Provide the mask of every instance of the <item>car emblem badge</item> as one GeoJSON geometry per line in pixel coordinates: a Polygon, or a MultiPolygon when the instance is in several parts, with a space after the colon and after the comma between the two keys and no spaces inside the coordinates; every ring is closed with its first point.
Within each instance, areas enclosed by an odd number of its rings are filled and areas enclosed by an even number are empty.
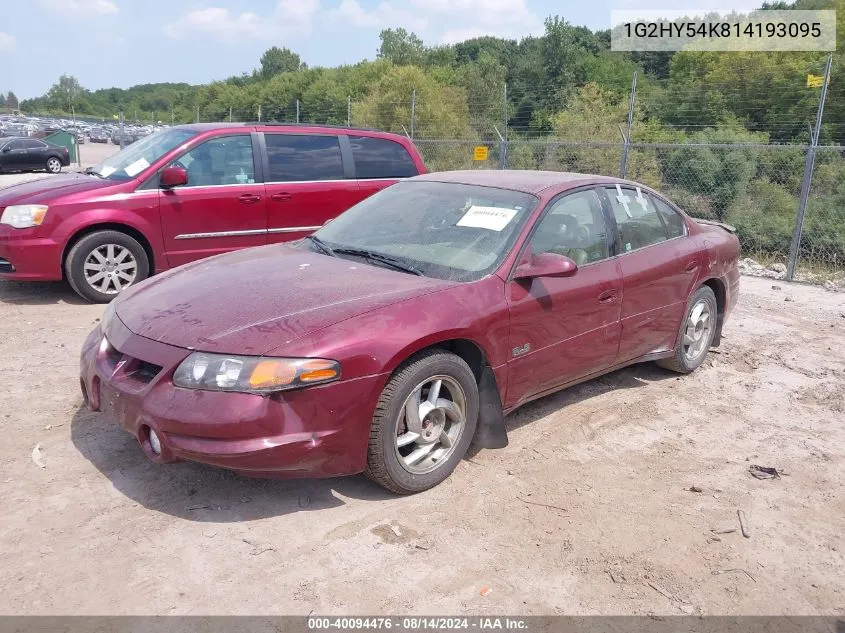
{"type": "Polygon", "coordinates": [[[530,351],[530,344],[527,343],[520,347],[516,347],[512,349],[512,355],[515,357],[522,355],[530,351]]]}

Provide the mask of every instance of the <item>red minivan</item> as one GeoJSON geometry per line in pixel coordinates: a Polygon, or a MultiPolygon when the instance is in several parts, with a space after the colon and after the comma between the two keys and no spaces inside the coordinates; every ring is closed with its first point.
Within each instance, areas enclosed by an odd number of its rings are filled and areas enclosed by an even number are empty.
{"type": "Polygon", "coordinates": [[[85,172],[31,182],[0,189],[0,278],[14,280],[67,280],[78,295],[95,302],[108,302],[125,288],[159,272],[201,258],[243,248],[303,238],[361,200],[401,179],[425,173],[425,166],[413,143],[405,137],[376,131],[323,126],[226,123],[177,126],[152,134],[85,172]]]}

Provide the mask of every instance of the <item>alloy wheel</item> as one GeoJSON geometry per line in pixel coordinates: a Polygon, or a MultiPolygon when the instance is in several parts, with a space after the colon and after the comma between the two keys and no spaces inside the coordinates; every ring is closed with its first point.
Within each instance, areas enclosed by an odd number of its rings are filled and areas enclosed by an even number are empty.
{"type": "Polygon", "coordinates": [[[710,342],[713,323],[710,303],[702,299],[695,304],[690,312],[683,335],[683,348],[686,359],[691,362],[696,361],[706,350],[710,342]]]}
{"type": "Polygon", "coordinates": [[[104,294],[115,295],[134,283],[138,270],[137,262],[131,251],[126,247],[116,244],[104,244],[91,251],[85,260],[84,267],[85,280],[93,289],[104,294]]]}
{"type": "Polygon", "coordinates": [[[415,388],[407,399],[397,420],[395,444],[395,450],[400,463],[404,469],[413,474],[426,474],[436,469],[449,458],[454,451],[465,429],[467,414],[466,395],[458,382],[449,376],[439,375],[425,380],[415,388]]]}

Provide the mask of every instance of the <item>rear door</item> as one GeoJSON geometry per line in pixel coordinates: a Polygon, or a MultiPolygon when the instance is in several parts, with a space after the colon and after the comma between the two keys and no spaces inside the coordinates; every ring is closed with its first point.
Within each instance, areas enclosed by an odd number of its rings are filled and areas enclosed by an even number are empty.
{"type": "Polygon", "coordinates": [[[419,170],[413,159],[406,148],[394,140],[376,137],[351,135],[348,137],[355,168],[355,175],[358,182],[359,196],[361,200],[384,188],[393,184],[400,179],[419,175],[419,170]]]}
{"type": "Polygon", "coordinates": [[[27,139],[22,142],[25,149],[26,163],[26,167],[31,169],[44,168],[47,157],[47,151],[48,147],[46,143],[37,139],[27,139]]]}
{"type": "Polygon", "coordinates": [[[266,169],[265,190],[267,198],[267,223],[268,239],[269,243],[289,241],[305,237],[359,201],[358,187],[354,179],[351,161],[347,151],[342,151],[342,142],[346,139],[336,134],[275,132],[265,132],[261,138],[266,150],[266,169]]]}
{"type": "Polygon", "coordinates": [[[619,361],[624,362],[655,352],[665,351],[673,348],[689,295],[700,265],[700,252],[676,223],[670,232],[651,196],[639,188],[625,185],[604,188],[606,202],[612,210],[617,226],[619,259],[622,275],[623,298],[621,319],[622,327],[619,361]]]}
{"type": "Polygon", "coordinates": [[[188,184],[179,187],[160,190],[159,195],[162,231],[169,266],[177,266],[202,258],[233,250],[265,244],[267,222],[264,189],[255,161],[257,140],[247,133],[221,135],[206,140],[179,157],[173,164],[184,166],[188,174],[188,184]]]}

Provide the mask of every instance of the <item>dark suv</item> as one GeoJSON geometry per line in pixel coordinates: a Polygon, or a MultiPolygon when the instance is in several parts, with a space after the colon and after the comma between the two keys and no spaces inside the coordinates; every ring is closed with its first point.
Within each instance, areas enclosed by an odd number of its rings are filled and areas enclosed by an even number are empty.
{"type": "Polygon", "coordinates": [[[361,200],[403,178],[426,172],[423,161],[409,138],[377,131],[319,126],[255,124],[195,124],[169,128],[143,138],[87,172],[0,188],[0,278],[19,280],[67,280],[76,292],[91,301],[108,302],[120,291],[150,275],[201,258],[233,250],[304,237],[361,200]]]}

